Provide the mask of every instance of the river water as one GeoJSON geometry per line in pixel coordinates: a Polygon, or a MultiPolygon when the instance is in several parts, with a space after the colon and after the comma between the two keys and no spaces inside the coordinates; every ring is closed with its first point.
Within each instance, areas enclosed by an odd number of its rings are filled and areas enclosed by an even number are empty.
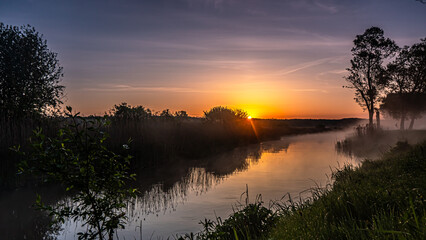
{"type": "MultiPolygon", "coordinates": [[[[336,152],[334,144],[352,132],[349,131],[337,131],[324,133],[284,137],[279,140],[264,142],[260,144],[242,147],[220,155],[205,159],[186,161],[175,161],[158,168],[141,170],[138,174],[137,180],[140,196],[135,199],[134,204],[128,207],[127,214],[129,221],[124,230],[118,230],[119,239],[166,239],[170,236],[199,231],[202,227],[199,222],[205,219],[225,218],[230,215],[238,202],[246,202],[246,189],[248,189],[249,202],[254,202],[256,196],[261,195],[263,202],[267,205],[272,201],[280,200],[288,193],[295,199],[303,198],[310,195],[308,189],[318,186],[323,187],[331,182],[330,177],[332,170],[348,164],[354,165],[359,164],[359,160],[336,152]]],[[[21,239],[23,233],[29,240],[35,233],[30,230],[34,225],[34,221],[44,221],[38,215],[29,209],[29,203],[35,199],[30,197],[33,191],[25,191],[21,190],[0,198],[0,211],[7,212],[1,219],[3,232],[12,239],[21,239]]],[[[77,239],[76,232],[81,230],[75,222],[66,222],[56,236],[60,239],[77,239]]],[[[51,196],[49,201],[53,202],[60,198],[51,196]]],[[[37,231],[43,231],[42,227],[37,231]]]]}

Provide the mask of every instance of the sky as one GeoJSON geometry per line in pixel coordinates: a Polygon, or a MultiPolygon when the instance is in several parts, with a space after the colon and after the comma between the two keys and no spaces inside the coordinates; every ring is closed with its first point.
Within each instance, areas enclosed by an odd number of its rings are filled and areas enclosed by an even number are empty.
{"type": "Polygon", "coordinates": [[[341,87],[347,84],[344,79],[349,66],[354,37],[372,26],[378,26],[400,46],[413,44],[426,37],[426,5],[415,0],[202,0],[5,0],[0,0],[0,22],[9,25],[31,25],[44,36],[50,49],[58,54],[58,58],[64,69],[62,84],[66,86],[65,105],[69,105],[84,115],[96,114],[100,115],[112,109],[115,104],[126,102],[132,106],[141,105],[157,111],[168,109],[172,111],[184,110],[193,116],[202,116],[204,111],[218,105],[245,109],[252,117],[267,118],[324,118],[367,117],[367,113],[355,103],[353,90],[341,87]]]}

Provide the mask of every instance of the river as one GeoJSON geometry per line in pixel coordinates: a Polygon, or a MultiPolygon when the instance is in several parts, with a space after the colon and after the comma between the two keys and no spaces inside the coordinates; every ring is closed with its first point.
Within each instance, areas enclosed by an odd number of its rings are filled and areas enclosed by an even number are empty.
{"type": "MultiPolygon", "coordinates": [[[[231,214],[238,202],[245,203],[247,188],[250,203],[254,201],[256,196],[260,196],[266,205],[281,199],[288,193],[294,200],[309,196],[309,189],[313,187],[323,187],[331,183],[330,177],[332,170],[348,164],[354,165],[359,164],[359,160],[336,152],[335,147],[336,142],[345,138],[352,131],[336,131],[323,133],[284,137],[279,140],[238,148],[232,151],[216,156],[205,159],[187,161],[177,160],[163,166],[152,169],[144,169],[138,172],[137,185],[141,193],[128,208],[127,215],[129,221],[124,230],[118,230],[119,239],[166,239],[170,236],[199,231],[202,227],[199,222],[205,219],[225,218],[231,214]]],[[[44,192],[48,195],[52,188],[42,189],[25,189],[12,192],[7,195],[0,196],[0,209],[3,213],[1,220],[1,231],[13,239],[20,239],[24,236],[30,239],[40,233],[34,233],[34,227],[38,220],[40,226],[47,221],[29,207],[34,199],[34,192],[44,192]]],[[[54,236],[64,240],[77,239],[76,232],[81,230],[77,223],[69,221],[56,230],[54,236]]],[[[64,197],[51,193],[47,201],[54,202],[64,197]]],[[[42,227],[38,227],[38,231],[49,231],[42,227]]]]}

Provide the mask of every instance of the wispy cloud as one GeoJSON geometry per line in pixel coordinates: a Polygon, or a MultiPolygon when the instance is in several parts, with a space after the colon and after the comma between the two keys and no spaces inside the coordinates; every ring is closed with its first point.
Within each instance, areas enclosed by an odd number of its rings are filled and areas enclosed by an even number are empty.
{"type": "Polygon", "coordinates": [[[137,86],[118,84],[100,84],[95,87],[89,87],[80,89],[83,91],[92,92],[128,92],[132,91],[149,92],[163,92],[184,93],[214,93],[218,91],[211,90],[207,90],[191,88],[176,87],[154,86],[137,86]]]}
{"type": "Polygon", "coordinates": [[[314,89],[310,88],[312,89],[289,89],[290,91],[297,92],[315,92],[328,93],[328,91],[323,89],[314,89]]]}
{"type": "Polygon", "coordinates": [[[313,2],[315,3],[314,4],[320,8],[320,9],[325,10],[325,11],[333,14],[338,12],[338,10],[337,6],[336,6],[329,4],[325,4],[317,0],[313,2]]]}
{"type": "Polygon", "coordinates": [[[333,61],[337,58],[341,58],[343,56],[336,56],[332,57],[322,58],[317,60],[305,62],[291,66],[275,72],[273,75],[283,76],[308,68],[319,65],[327,63],[331,61],[333,61]]]}

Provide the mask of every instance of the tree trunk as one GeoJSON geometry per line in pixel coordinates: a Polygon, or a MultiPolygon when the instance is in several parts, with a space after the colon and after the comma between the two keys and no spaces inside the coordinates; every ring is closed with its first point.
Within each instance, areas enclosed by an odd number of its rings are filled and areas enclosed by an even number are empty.
{"type": "Polygon", "coordinates": [[[412,130],[414,125],[414,121],[415,119],[416,118],[412,117],[410,122],[409,129],[410,130],[412,130]]]}
{"type": "Polygon", "coordinates": [[[374,111],[373,109],[369,110],[371,109],[368,109],[369,113],[369,126],[368,126],[371,130],[374,126],[373,124],[374,111]]]}
{"type": "Polygon", "coordinates": [[[377,129],[380,129],[381,125],[380,127],[380,113],[377,109],[376,114],[376,119],[377,129]]]}
{"type": "Polygon", "coordinates": [[[405,119],[406,115],[404,114],[402,114],[400,124],[400,130],[404,130],[405,128],[405,119]]]}

